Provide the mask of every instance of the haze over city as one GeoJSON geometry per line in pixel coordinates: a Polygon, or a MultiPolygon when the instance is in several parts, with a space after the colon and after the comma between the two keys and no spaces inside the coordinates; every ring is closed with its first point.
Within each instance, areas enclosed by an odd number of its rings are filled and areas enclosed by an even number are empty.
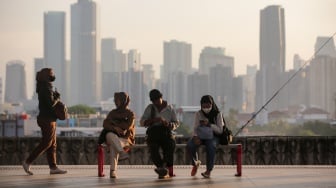
{"type": "MultiPolygon", "coordinates": [[[[331,36],[336,30],[336,13],[334,9],[336,1],[332,0],[321,0],[274,1],[270,0],[250,1],[239,0],[235,1],[219,0],[202,1],[186,0],[182,1],[178,0],[161,1],[151,0],[140,0],[136,1],[126,0],[95,0],[98,6],[98,23],[100,38],[113,37],[117,42],[117,48],[126,51],[136,48],[141,54],[141,64],[153,64],[158,78],[160,72],[159,67],[163,62],[163,42],[175,39],[192,44],[192,65],[197,69],[199,56],[202,49],[207,46],[224,47],[227,55],[234,57],[236,75],[245,74],[246,65],[259,65],[259,44],[260,10],[270,5],[280,5],[285,9],[286,37],[286,70],[292,68],[293,54],[299,54],[301,58],[307,60],[312,57],[317,36],[331,36]]],[[[66,59],[70,60],[70,6],[77,0],[31,0],[27,1],[13,0],[1,0],[0,5],[0,23],[2,27],[0,34],[0,76],[5,79],[5,64],[12,60],[21,60],[26,63],[28,86],[28,96],[32,95],[34,89],[33,80],[33,66],[34,58],[43,57],[43,13],[49,11],[66,11],[66,59]]]]}

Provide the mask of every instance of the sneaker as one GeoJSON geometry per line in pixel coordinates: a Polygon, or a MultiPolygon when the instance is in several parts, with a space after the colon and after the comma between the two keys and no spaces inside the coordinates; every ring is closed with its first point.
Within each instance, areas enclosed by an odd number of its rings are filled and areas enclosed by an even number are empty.
{"type": "Polygon", "coordinates": [[[161,179],[169,178],[170,177],[168,173],[168,170],[165,168],[161,168],[163,167],[159,168],[156,168],[155,171],[159,176],[158,178],[161,179]]]}
{"type": "Polygon", "coordinates": [[[164,176],[159,176],[158,179],[167,179],[172,177],[168,174],[164,176]]]}
{"type": "Polygon", "coordinates": [[[208,171],[206,171],[200,174],[205,178],[210,178],[210,172],[208,171]]]}
{"type": "Polygon", "coordinates": [[[115,170],[110,170],[110,178],[116,178],[116,174],[115,170]]]}
{"type": "Polygon", "coordinates": [[[66,170],[62,170],[56,167],[55,169],[50,169],[50,174],[65,174],[68,172],[66,170]]]}
{"type": "Polygon", "coordinates": [[[129,154],[123,151],[119,153],[119,156],[118,161],[128,160],[127,159],[129,158],[129,154]]]}
{"type": "Polygon", "coordinates": [[[201,163],[200,159],[199,161],[198,159],[196,162],[195,160],[195,165],[193,167],[191,172],[191,176],[195,176],[199,167],[201,163]]]}
{"type": "Polygon", "coordinates": [[[28,175],[33,175],[33,174],[30,170],[30,164],[28,164],[24,161],[23,160],[22,165],[25,171],[28,175]]]}

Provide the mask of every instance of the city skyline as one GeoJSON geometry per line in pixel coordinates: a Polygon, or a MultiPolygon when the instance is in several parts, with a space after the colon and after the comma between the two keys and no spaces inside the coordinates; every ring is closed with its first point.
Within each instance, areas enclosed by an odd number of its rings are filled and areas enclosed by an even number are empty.
{"type": "MultiPolygon", "coordinates": [[[[209,1],[205,2],[185,1],[112,1],[94,0],[99,7],[98,16],[100,27],[100,39],[110,37],[117,39],[117,48],[127,52],[132,49],[137,49],[142,58],[142,64],[153,64],[156,76],[160,73],[159,66],[163,64],[163,41],[177,40],[192,44],[192,67],[197,68],[199,55],[202,49],[208,46],[225,48],[227,55],[235,58],[236,75],[245,74],[246,65],[259,65],[259,16],[262,9],[270,5],[280,5],[285,9],[286,31],[286,66],[288,70],[292,68],[294,54],[298,54],[307,61],[313,54],[315,41],[318,36],[331,36],[336,30],[335,18],[336,14],[332,9],[336,6],[336,1],[288,1],[260,1],[251,3],[244,1],[209,1]]],[[[0,33],[1,40],[0,71],[1,78],[5,79],[5,64],[13,60],[21,60],[25,62],[27,67],[33,67],[34,59],[43,57],[43,13],[50,11],[66,11],[66,59],[70,61],[70,5],[78,1],[33,0],[29,1],[3,0],[1,3],[0,24],[4,27],[0,33]]],[[[28,70],[27,79],[31,79],[32,70],[28,70]]],[[[27,91],[30,96],[31,91],[27,91]]]]}

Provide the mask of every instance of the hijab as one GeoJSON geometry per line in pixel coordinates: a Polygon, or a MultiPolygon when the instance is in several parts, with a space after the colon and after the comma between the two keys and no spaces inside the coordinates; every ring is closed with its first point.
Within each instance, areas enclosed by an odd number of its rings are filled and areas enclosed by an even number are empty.
{"type": "Polygon", "coordinates": [[[208,119],[210,123],[214,124],[216,123],[216,119],[219,112],[219,110],[213,99],[213,97],[209,95],[204,95],[203,97],[202,95],[201,102],[200,100],[201,105],[205,103],[210,103],[212,106],[211,111],[208,113],[206,113],[202,110],[201,110],[204,116],[208,119]]]}

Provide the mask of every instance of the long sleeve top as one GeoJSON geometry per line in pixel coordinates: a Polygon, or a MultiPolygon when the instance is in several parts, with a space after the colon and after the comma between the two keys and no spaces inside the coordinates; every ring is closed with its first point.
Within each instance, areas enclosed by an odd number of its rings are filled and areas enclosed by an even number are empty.
{"type": "MultiPolygon", "coordinates": [[[[161,110],[160,112],[154,104],[149,104],[145,109],[145,110],[140,120],[140,124],[141,126],[145,126],[145,121],[150,119],[155,118],[161,117],[165,119],[169,123],[169,127],[171,130],[175,130],[179,125],[179,123],[177,119],[175,111],[171,105],[168,105],[161,110]],[[152,116],[152,108],[155,112],[154,111],[155,116],[153,118],[152,116]]],[[[150,126],[159,126],[160,124],[159,122],[155,122],[150,126]]]]}
{"type": "MultiPolygon", "coordinates": [[[[221,113],[218,113],[215,122],[217,123],[213,124],[210,124],[211,127],[214,132],[214,133],[218,134],[222,133],[223,129],[223,127],[224,123],[223,118],[221,113]]],[[[193,128],[194,126],[193,132],[193,136],[197,136],[197,129],[200,125],[200,120],[203,120],[208,119],[202,114],[204,113],[200,110],[195,113],[194,123],[193,128]]]]}

